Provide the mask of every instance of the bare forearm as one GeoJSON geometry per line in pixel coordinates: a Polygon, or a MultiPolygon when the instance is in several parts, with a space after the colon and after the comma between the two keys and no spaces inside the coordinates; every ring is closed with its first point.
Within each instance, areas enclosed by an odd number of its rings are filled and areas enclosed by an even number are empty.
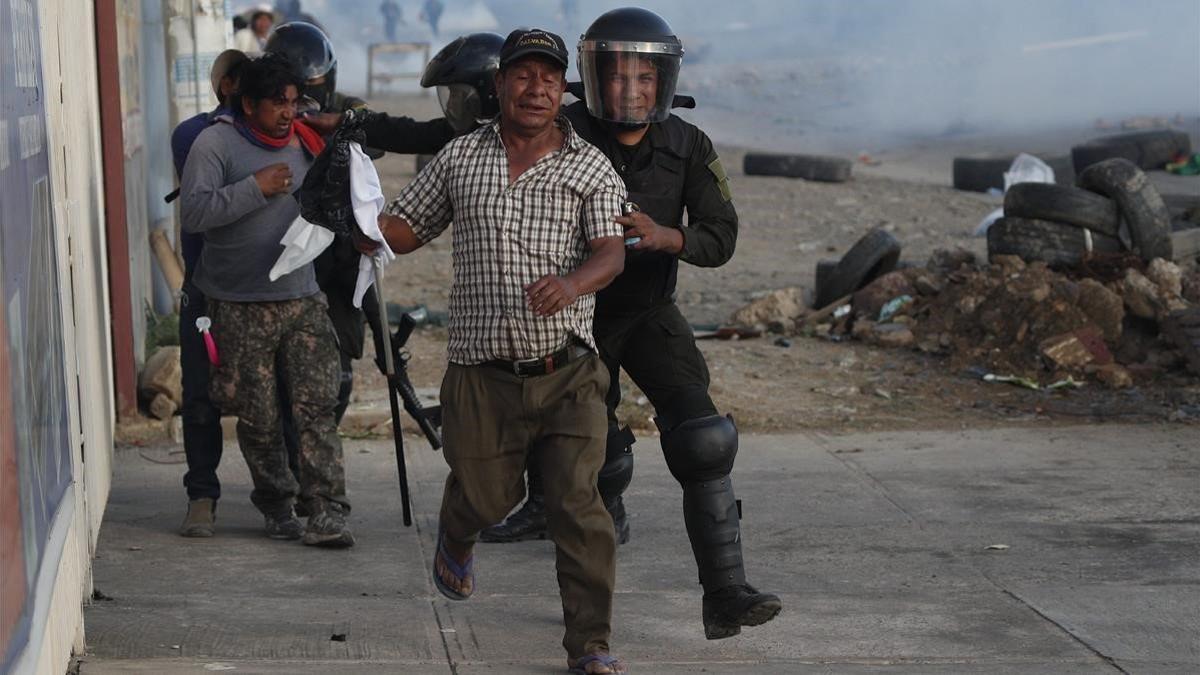
{"type": "Polygon", "coordinates": [[[394,253],[401,254],[411,253],[421,247],[423,243],[416,235],[411,226],[405,219],[394,215],[384,214],[379,217],[380,229],[389,247],[394,253]]]}
{"type": "Polygon", "coordinates": [[[579,296],[594,293],[610,284],[623,270],[625,255],[623,241],[621,237],[607,237],[592,241],[592,255],[579,267],[564,277],[577,289],[579,296]]]}

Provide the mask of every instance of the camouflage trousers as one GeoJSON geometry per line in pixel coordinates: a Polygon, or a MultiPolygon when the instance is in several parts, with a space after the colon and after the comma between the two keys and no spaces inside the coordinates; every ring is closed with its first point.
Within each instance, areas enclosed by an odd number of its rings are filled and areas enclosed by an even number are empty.
{"type": "Polygon", "coordinates": [[[211,331],[218,348],[220,365],[213,368],[209,395],[220,410],[238,417],[237,438],[255,485],[250,499],[264,513],[292,503],[298,496],[315,514],[328,502],[337,502],[347,507],[343,452],[335,421],[340,372],[337,342],[328,314],[325,296],[319,293],[304,299],[269,302],[232,302],[209,299],[211,331]],[[299,476],[292,476],[284,443],[277,383],[287,388],[285,400],[290,401],[299,437],[299,476]]]}

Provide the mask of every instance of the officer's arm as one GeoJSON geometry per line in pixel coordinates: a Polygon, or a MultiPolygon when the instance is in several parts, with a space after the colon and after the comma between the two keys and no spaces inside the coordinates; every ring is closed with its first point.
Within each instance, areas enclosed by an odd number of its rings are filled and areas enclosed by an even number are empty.
{"type": "Polygon", "coordinates": [[[418,122],[411,118],[387,115],[382,115],[368,121],[361,127],[365,133],[368,146],[395,153],[410,154],[435,154],[454,137],[453,129],[442,117],[426,122],[418,122]]]}
{"type": "Polygon", "coordinates": [[[708,137],[701,133],[690,158],[685,180],[684,199],[688,217],[688,227],[683,230],[684,242],[679,258],[688,263],[703,267],[715,267],[725,264],[732,256],[736,246],[738,218],[733,205],[727,176],[708,137]]]}

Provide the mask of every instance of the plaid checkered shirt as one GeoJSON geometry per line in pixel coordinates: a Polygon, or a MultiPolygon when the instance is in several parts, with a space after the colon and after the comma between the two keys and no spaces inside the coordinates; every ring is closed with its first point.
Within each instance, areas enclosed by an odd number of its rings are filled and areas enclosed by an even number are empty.
{"type": "Polygon", "coordinates": [[[563,146],[537,161],[510,185],[508,177],[508,160],[497,121],[452,141],[387,207],[387,212],[406,219],[422,243],[436,238],[453,222],[452,240],[453,282],[450,297],[448,359],[455,364],[472,365],[491,360],[516,360],[546,356],[567,345],[572,335],[596,350],[592,331],[595,297],[589,293],[551,317],[536,316],[528,307],[523,288],[546,275],[564,275],[579,267],[590,254],[589,241],[597,238],[623,235],[623,228],[612,219],[620,214],[627,189],[602,152],[578,136],[564,116],[556,121],[565,136],[563,146]]]}

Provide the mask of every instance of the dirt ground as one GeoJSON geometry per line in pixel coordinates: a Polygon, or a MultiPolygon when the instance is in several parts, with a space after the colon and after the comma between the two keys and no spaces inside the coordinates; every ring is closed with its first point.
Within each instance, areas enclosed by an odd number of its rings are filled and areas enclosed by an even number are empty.
{"type": "MultiPolygon", "coordinates": [[[[978,372],[952,369],[946,358],[812,337],[790,337],[790,347],[776,344],[776,335],[744,340],[699,342],[712,374],[712,396],[721,410],[731,412],[742,428],[763,433],[807,429],[832,431],[975,427],[1026,422],[1101,420],[1192,421],[1200,418],[1200,379],[1173,373],[1130,389],[1112,392],[1094,383],[1073,391],[1041,392],[982,382],[978,372]]],[[[884,226],[904,244],[902,259],[921,265],[935,249],[962,246],[985,258],[985,241],[969,236],[982,217],[1001,204],[999,197],[958,191],[949,187],[954,144],[915,146],[880,157],[885,163],[877,167],[855,166],[856,177],[842,185],[746,176],[741,171],[744,150],[723,146],[715,139],[730,177],[741,224],[737,253],[729,264],[715,270],[681,265],[677,301],[693,324],[722,323],[740,306],[769,290],[793,286],[811,289],[815,263],[822,258],[836,258],[869,229],[884,226]],[[942,177],[930,169],[940,164],[946,168],[942,177]]],[[[443,236],[415,255],[403,258],[389,269],[385,289],[389,301],[402,305],[424,305],[433,312],[446,311],[451,277],[450,236],[443,236]]],[[[417,388],[435,392],[444,369],[446,328],[426,325],[411,340],[411,375],[417,388]]],[[[385,192],[392,195],[413,176],[414,159],[391,154],[377,162],[385,192]]],[[[356,403],[386,403],[386,389],[369,359],[357,363],[356,403]]],[[[651,406],[625,377],[621,416],[635,427],[653,430],[651,406]]],[[[435,99],[414,97],[377,103],[376,108],[420,118],[437,114],[435,99]]],[[[1013,145],[1020,140],[1000,139],[996,145],[1013,145]]],[[[973,139],[971,150],[985,145],[973,139]]]]}

